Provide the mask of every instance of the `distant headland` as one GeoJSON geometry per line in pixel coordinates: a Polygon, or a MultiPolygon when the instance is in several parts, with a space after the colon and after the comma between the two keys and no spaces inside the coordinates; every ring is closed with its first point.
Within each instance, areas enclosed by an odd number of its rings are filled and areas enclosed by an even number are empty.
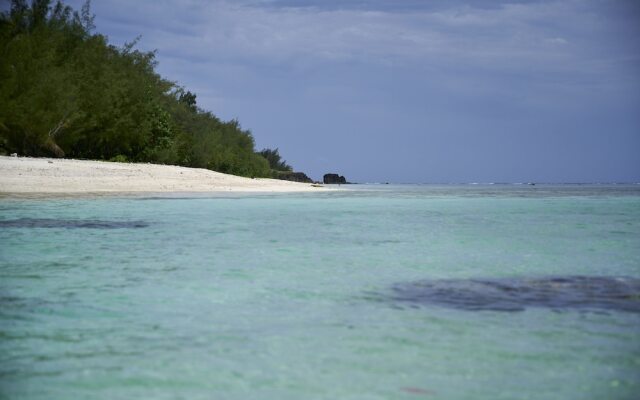
{"type": "MultiPolygon", "coordinates": [[[[4,49],[0,58],[0,71],[12,71],[17,69],[17,73],[4,74],[0,88],[0,155],[16,154],[21,156],[101,160],[105,161],[162,164],[204,169],[251,178],[271,178],[310,183],[311,179],[303,173],[297,172],[282,159],[277,148],[257,151],[252,132],[242,128],[238,120],[223,121],[211,112],[198,107],[196,94],[159,75],[156,69],[156,53],[136,50],[137,39],[120,47],[109,44],[107,36],[94,32],[94,19],[87,1],[79,12],[59,2],[54,8],[49,2],[18,3],[9,10],[0,14],[0,48],[4,49]]],[[[70,161],[61,161],[60,165],[69,165],[70,161]]]]}

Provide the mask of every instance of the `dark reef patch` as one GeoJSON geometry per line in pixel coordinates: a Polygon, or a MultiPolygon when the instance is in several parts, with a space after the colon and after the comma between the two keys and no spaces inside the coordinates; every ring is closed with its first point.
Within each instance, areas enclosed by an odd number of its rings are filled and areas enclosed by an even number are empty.
{"type": "Polygon", "coordinates": [[[0,228],[58,228],[75,229],[79,228],[92,229],[116,229],[139,228],[144,228],[150,225],[143,221],[115,221],[93,220],[56,219],[40,218],[20,218],[11,220],[0,220],[0,228]]]}
{"type": "Polygon", "coordinates": [[[558,310],[574,309],[587,310],[616,310],[632,312],[640,312],[640,279],[623,277],[571,276],[562,276],[558,277],[524,278],[428,280],[394,285],[392,299],[398,302],[422,306],[433,305],[472,311],[488,310],[497,311],[522,311],[529,307],[547,308],[558,310]]]}

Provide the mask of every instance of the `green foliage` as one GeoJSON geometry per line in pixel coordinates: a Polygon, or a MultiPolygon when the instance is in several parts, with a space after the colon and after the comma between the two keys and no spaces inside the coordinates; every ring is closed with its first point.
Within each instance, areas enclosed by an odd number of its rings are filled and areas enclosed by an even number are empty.
{"type": "Polygon", "coordinates": [[[105,36],[93,33],[94,24],[88,1],[78,13],[58,0],[53,6],[51,0],[33,0],[28,6],[26,0],[13,0],[9,11],[0,14],[0,152],[34,156],[51,156],[163,163],[205,168],[243,176],[271,176],[271,169],[292,170],[280,157],[277,149],[256,153],[252,133],[242,129],[238,121],[222,121],[212,114],[196,107],[196,95],[160,77],[155,71],[155,52],[144,52],[134,49],[137,39],[121,48],[109,45],[105,36]]]}
{"type": "Polygon", "coordinates": [[[123,163],[128,162],[128,160],[126,156],[122,155],[118,155],[109,159],[108,161],[115,162],[119,162],[123,163]]]}
{"type": "Polygon", "coordinates": [[[192,93],[189,91],[185,91],[181,89],[180,88],[177,92],[178,96],[178,101],[183,104],[187,106],[190,110],[194,111],[197,109],[196,102],[196,94],[192,93]]]}
{"type": "Polygon", "coordinates": [[[266,149],[261,150],[258,154],[267,160],[271,169],[275,171],[283,171],[288,172],[292,171],[292,167],[287,164],[285,160],[282,160],[281,156],[280,156],[278,148],[272,149],[264,148],[266,149]]]}

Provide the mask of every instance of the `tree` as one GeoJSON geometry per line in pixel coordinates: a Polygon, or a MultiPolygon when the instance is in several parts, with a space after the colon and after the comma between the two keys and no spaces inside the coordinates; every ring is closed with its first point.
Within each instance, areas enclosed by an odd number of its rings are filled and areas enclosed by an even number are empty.
{"type": "Polygon", "coordinates": [[[272,170],[281,171],[292,171],[292,167],[287,164],[286,161],[281,159],[278,148],[271,150],[273,149],[264,148],[266,149],[261,150],[258,154],[264,158],[269,162],[269,165],[272,170]]]}
{"type": "Polygon", "coordinates": [[[185,91],[181,89],[179,94],[178,101],[186,105],[190,110],[195,111],[197,110],[196,101],[196,94],[194,94],[189,91],[185,91]]]}
{"type": "MultiPolygon", "coordinates": [[[[238,121],[222,121],[214,115],[197,107],[195,94],[156,74],[155,52],[139,51],[135,47],[139,37],[120,48],[108,44],[107,38],[94,32],[94,20],[88,0],[78,14],[59,0],[52,6],[51,0],[13,0],[9,11],[0,14],[0,152],[39,156],[63,156],[98,159],[124,159],[132,161],[146,161],[200,167],[245,176],[271,176],[269,161],[255,152],[255,142],[250,131],[242,129],[238,121]]],[[[289,167],[282,161],[278,168],[289,167]]]]}

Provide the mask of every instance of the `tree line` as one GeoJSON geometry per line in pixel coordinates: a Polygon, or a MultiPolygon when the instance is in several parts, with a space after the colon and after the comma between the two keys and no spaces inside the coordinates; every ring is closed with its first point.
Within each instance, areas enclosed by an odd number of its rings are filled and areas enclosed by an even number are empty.
{"type": "Polygon", "coordinates": [[[256,153],[254,138],[249,130],[242,129],[237,120],[223,121],[210,112],[198,107],[195,94],[160,76],[155,70],[157,64],[155,51],[145,52],[135,48],[136,40],[119,47],[109,44],[106,36],[94,32],[94,19],[88,0],[78,12],[60,1],[42,0],[12,0],[9,10],[0,13],[0,154],[16,153],[29,156],[49,156],[120,161],[160,163],[203,168],[243,176],[266,177],[275,176],[277,171],[291,171],[291,167],[281,158],[278,150],[266,149],[256,153]]]}

